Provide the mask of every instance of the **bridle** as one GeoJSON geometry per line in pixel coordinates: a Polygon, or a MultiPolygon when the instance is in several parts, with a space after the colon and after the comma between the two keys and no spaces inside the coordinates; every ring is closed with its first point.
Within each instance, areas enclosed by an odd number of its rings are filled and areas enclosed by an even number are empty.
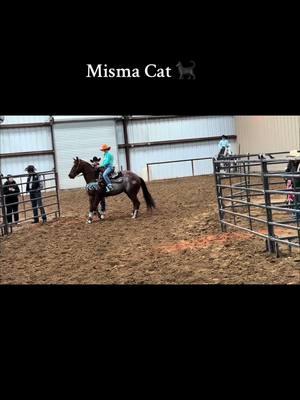
{"type": "Polygon", "coordinates": [[[82,173],[78,174],[78,170],[80,166],[81,161],[82,160],[78,159],[78,164],[74,173],[75,174],[75,178],[78,177],[82,176],[84,174],[82,173]]]}

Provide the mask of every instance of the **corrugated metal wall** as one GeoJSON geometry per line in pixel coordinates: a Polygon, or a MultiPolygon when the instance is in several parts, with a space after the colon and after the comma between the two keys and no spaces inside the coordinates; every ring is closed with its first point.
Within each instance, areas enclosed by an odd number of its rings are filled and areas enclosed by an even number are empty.
{"type": "Polygon", "coordinates": [[[235,130],[234,125],[234,118],[226,116],[217,117],[182,117],[166,119],[135,121],[130,121],[128,128],[128,132],[129,142],[136,143],[140,142],[166,140],[170,140],[194,138],[209,136],[213,136],[225,134],[234,134],[235,130]]]}
{"type": "Polygon", "coordinates": [[[99,119],[116,118],[116,116],[112,116],[94,115],[53,115],[54,121],[58,121],[77,120],[82,120],[91,119],[91,120],[95,119],[99,119]]]}
{"type": "Polygon", "coordinates": [[[270,152],[287,151],[300,148],[300,116],[235,116],[235,122],[237,138],[240,148],[241,154],[250,153],[270,152]]]}
{"type": "MultiPolygon", "coordinates": [[[[45,155],[41,156],[19,157],[5,158],[1,159],[1,172],[4,176],[8,174],[15,175],[19,175],[26,174],[25,170],[24,172],[25,167],[31,164],[35,166],[39,172],[43,171],[50,171],[54,168],[53,155],[45,155]]],[[[15,180],[19,183],[21,181],[18,179],[15,180]]],[[[23,177],[23,182],[26,181],[23,177]]],[[[50,185],[46,184],[47,188],[50,185]]],[[[53,181],[52,183],[50,186],[53,186],[53,181]]]]}
{"type": "Polygon", "coordinates": [[[51,150],[52,148],[51,136],[49,127],[36,127],[32,128],[9,129],[1,128],[0,133],[0,153],[7,153],[31,151],[51,150]]]}
{"type": "MultiPolygon", "coordinates": [[[[234,118],[230,116],[222,116],[220,117],[180,117],[176,118],[152,120],[130,121],[128,125],[128,139],[130,143],[138,143],[150,141],[185,139],[218,136],[224,134],[231,135],[235,134],[234,118]]],[[[180,145],[176,144],[172,145],[154,146],[130,149],[131,169],[145,179],[147,178],[147,173],[146,164],[150,162],[170,161],[173,160],[216,156],[218,152],[217,141],[215,142],[206,142],[192,143],[180,145]]],[[[151,179],[163,179],[186,176],[191,176],[191,162],[179,163],[167,164],[151,167],[151,179]]],[[[195,162],[195,175],[212,173],[212,162],[208,160],[195,162]]],[[[122,124],[117,122],[117,136],[119,144],[124,144],[122,124]]],[[[126,166],[125,155],[125,150],[120,150],[119,155],[120,165],[126,166]]],[[[232,142],[233,151],[237,152],[236,144],[232,142]]]]}
{"type": "Polygon", "coordinates": [[[13,124],[32,123],[40,123],[49,122],[49,115],[24,115],[20,116],[16,115],[6,115],[5,118],[3,125],[8,124],[13,124]]]}
{"type": "MultiPolygon", "coordinates": [[[[2,127],[0,130],[0,153],[5,154],[12,153],[47,150],[52,150],[51,133],[49,127],[36,127],[34,128],[6,129],[2,127]]],[[[39,155],[41,156],[12,157],[8,158],[4,157],[0,159],[0,167],[3,174],[9,174],[16,175],[24,173],[24,168],[29,164],[34,164],[39,171],[47,171],[54,168],[53,158],[52,155],[39,155]]]]}

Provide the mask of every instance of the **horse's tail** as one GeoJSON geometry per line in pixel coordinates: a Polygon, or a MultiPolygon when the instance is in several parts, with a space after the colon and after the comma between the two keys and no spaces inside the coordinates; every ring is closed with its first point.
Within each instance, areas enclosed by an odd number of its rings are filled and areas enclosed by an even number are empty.
{"type": "Polygon", "coordinates": [[[192,67],[193,69],[196,65],[196,63],[192,60],[190,60],[190,63],[192,63],[192,67]]]}
{"type": "Polygon", "coordinates": [[[154,200],[151,195],[147,188],[145,181],[141,178],[140,177],[141,183],[141,185],[143,193],[144,198],[146,202],[148,210],[156,207],[154,200]]]}

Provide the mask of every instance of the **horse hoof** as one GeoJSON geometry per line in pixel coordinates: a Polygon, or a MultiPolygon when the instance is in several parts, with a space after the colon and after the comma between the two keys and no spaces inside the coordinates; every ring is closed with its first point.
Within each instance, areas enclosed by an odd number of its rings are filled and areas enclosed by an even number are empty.
{"type": "Polygon", "coordinates": [[[90,224],[92,224],[92,222],[93,221],[89,220],[85,223],[90,224]]]}
{"type": "Polygon", "coordinates": [[[105,218],[104,214],[103,216],[102,214],[100,217],[101,220],[104,220],[105,218]]]}

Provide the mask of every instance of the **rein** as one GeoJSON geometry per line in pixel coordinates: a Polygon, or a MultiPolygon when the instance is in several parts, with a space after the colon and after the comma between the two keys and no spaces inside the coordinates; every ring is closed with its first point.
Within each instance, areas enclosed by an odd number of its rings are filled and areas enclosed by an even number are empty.
{"type": "Polygon", "coordinates": [[[75,171],[75,178],[83,176],[84,177],[85,177],[84,174],[84,172],[82,172],[78,174],[77,175],[77,171],[78,171],[80,166],[82,162],[82,160],[79,160],[77,167],[75,171]]]}

